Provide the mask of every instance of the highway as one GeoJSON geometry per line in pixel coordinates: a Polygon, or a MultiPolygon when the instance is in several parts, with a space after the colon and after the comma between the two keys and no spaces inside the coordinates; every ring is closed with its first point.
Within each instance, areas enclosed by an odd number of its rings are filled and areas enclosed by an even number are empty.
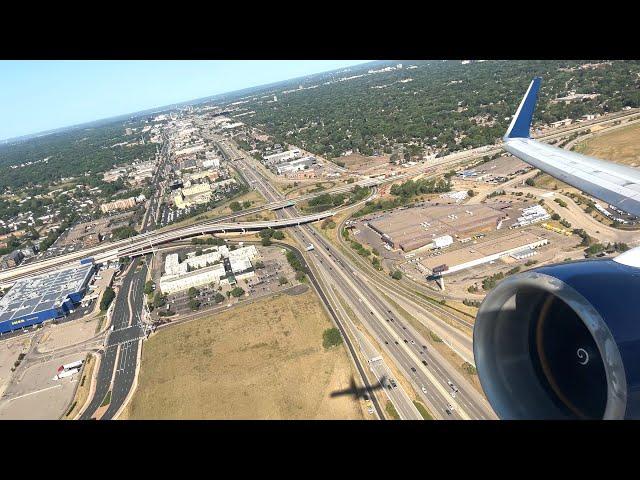
{"type": "MultiPolygon", "coordinates": [[[[381,299],[379,294],[370,288],[367,281],[360,278],[349,264],[336,249],[306,225],[290,230],[293,237],[302,245],[313,243],[316,247],[309,255],[315,268],[325,270],[336,288],[365,327],[371,333],[407,379],[413,384],[415,390],[437,418],[454,418],[461,419],[472,418],[485,419],[494,417],[489,405],[473,389],[438,352],[424,349],[423,345],[427,343],[410,325],[406,325],[399,315],[381,299]],[[451,390],[447,381],[453,381],[459,389],[455,399],[451,396],[451,390]],[[451,416],[446,414],[447,404],[453,404],[456,408],[451,416]],[[422,386],[427,390],[426,394],[422,392],[422,386]]],[[[252,181],[269,202],[277,201],[280,194],[246,161],[248,160],[238,153],[234,157],[244,164],[243,173],[252,177],[252,181]]],[[[294,215],[291,208],[276,212],[281,216],[294,215]]]]}
{"type": "MultiPolygon", "coordinates": [[[[136,237],[0,272],[0,284],[7,285],[22,277],[55,269],[64,264],[93,255],[97,261],[125,256],[145,255],[159,245],[206,233],[258,230],[265,228],[291,227],[292,236],[302,245],[313,243],[318,247],[306,256],[311,260],[309,271],[315,286],[340,329],[364,383],[369,386],[368,381],[349,338],[313,272],[319,272],[325,284],[339,292],[364,328],[378,343],[392,363],[412,385],[417,394],[437,418],[476,419],[496,418],[487,403],[435,349],[427,349],[425,339],[378,293],[382,291],[431,329],[442,328],[454,331],[438,317],[445,312],[456,321],[457,316],[438,308],[386,279],[355,272],[350,259],[306,224],[331,216],[337,212],[297,216],[294,204],[320,194],[347,192],[356,185],[373,186],[400,180],[447,166],[451,167],[474,158],[499,152],[501,147],[485,147],[436,159],[427,166],[418,164],[399,175],[382,180],[366,178],[356,183],[287,200],[236,150],[234,157],[241,164],[250,184],[263,194],[268,203],[254,209],[184,227],[171,227],[157,231],[151,231],[155,226],[162,197],[161,172],[170,154],[167,141],[162,148],[162,159],[154,179],[154,190],[142,223],[142,233],[136,237]],[[278,220],[262,222],[228,222],[234,218],[265,210],[274,210],[278,220]],[[452,380],[459,390],[454,398],[448,384],[452,380]],[[456,407],[450,416],[445,413],[449,403],[456,407]],[[420,317],[429,317],[429,322],[423,322],[420,317]]],[[[142,291],[147,272],[146,262],[136,257],[127,273],[116,299],[112,316],[113,330],[108,336],[98,372],[95,395],[81,417],[86,419],[94,417],[107,393],[111,390],[111,402],[101,418],[112,419],[124,404],[134,381],[142,334],[140,319],[144,298],[142,291]]],[[[633,111],[598,121],[582,123],[571,128],[537,137],[549,139],[586,128],[591,124],[606,123],[638,112],[633,111]]],[[[394,402],[403,418],[413,418],[415,409],[407,396],[392,391],[394,402]]],[[[467,356],[471,347],[458,337],[460,350],[467,356]]],[[[383,418],[379,403],[374,402],[378,416],[383,418]]],[[[223,141],[228,149],[236,149],[223,141]]],[[[361,344],[369,340],[360,337],[361,344]]],[[[379,377],[381,371],[372,370],[379,377]]]]}
{"type": "Polygon", "coordinates": [[[118,294],[114,300],[115,304],[112,316],[112,330],[108,335],[103,355],[102,355],[96,381],[96,389],[92,400],[79,418],[85,420],[93,418],[100,407],[107,393],[111,391],[111,402],[102,419],[112,418],[123,403],[129,391],[135,375],[137,350],[140,344],[139,340],[142,334],[137,313],[141,311],[144,298],[143,291],[147,268],[145,263],[139,270],[140,259],[136,258],[132,262],[124,278],[118,294]]]}
{"type": "MultiPolygon", "coordinates": [[[[459,164],[488,155],[492,155],[504,151],[500,145],[490,145],[460,152],[431,160],[426,164],[419,164],[409,168],[402,174],[388,177],[382,180],[378,179],[365,178],[348,186],[344,186],[291,199],[283,199],[279,196],[270,204],[223,217],[198,223],[188,227],[169,227],[155,231],[148,231],[151,227],[151,214],[145,217],[144,232],[132,239],[127,239],[59,256],[13,268],[0,272],[0,287],[7,287],[20,278],[53,270],[74,261],[90,256],[99,256],[107,252],[106,258],[112,258],[114,249],[122,247],[132,248],[132,242],[137,242],[149,237],[151,242],[157,245],[155,238],[166,233],[179,231],[184,228],[204,226],[226,221],[237,217],[259,212],[268,209],[276,209],[289,202],[297,202],[305,200],[317,195],[328,193],[337,193],[347,191],[355,185],[368,186],[377,186],[411,177],[423,173],[434,172],[439,168],[451,168],[459,164]]],[[[630,118],[638,114],[638,109],[633,109],[628,111],[615,113],[604,117],[536,135],[532,137],[541,141],[547,141],[560,137],[597,125],[605,125],[630,118]]],[[[170,153],[167,147],[163,146],[162,153],[165,160],[170,153]]],[[[152,196],[151,207],[159,206],[159,198],[154,201],[152,196]]],[[[235,158],[241,154],[236,152],[231,158],[235,158]]],[[[168,237],[161,237],[169,241],[173,241],[168,237]]],[[[196,230],[194,235],[198,234],[196,230]]]]}

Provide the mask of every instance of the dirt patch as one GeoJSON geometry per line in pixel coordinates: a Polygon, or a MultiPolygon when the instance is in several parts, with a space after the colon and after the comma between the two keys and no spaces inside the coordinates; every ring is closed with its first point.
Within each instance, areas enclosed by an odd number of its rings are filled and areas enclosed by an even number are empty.
{"type": "Polygon", "coordinates": [[[66,347],[77,344],[90,339],[95,336],[99,321],[97,317],[88,321],[84,320],[65,323],[57,325],[51,325],[49,331],[46,332],[37,346],[38,352],[49,352],[66,347]]]}
{"type": "Polygon", "coordinates": [[[365,156],[358,154],[353,154],[339,157],[334,160],[335,163],[340,164],[344,163],[345,168],[351,171],[355,171],[363,173],[389,163],[389,156],[385,155],[381,156],[365,156]]]}
{"type": "Polygon", "coordinates": [[[21,338],[13,338],[15,339],[4,340],[0,345],[0,397],[7,386],[12,374],[12,369],[20,353],[25,352],[29,344],[29,339],[21,338]]]}
{"type": "Polygon", "coordinates": [[[314,292],[310,291],[298,296],[280,295],[160,331],[144,343],[138,389],[122,418],[144,419],[363,419],[358,403],[349,397],[330,398],[330,392],[348,387],[353,371],[343,345],[326,351],[322,346],[322,333],[331,324],[314,292]]]}
{"type": "Polygon", "coordinates": [[[291,296],[299,295],[303,294],[308,291],[309,287],[305,284],[299,284],[288,290],[286,292],[287,295],[293,295],[291,296]]]}

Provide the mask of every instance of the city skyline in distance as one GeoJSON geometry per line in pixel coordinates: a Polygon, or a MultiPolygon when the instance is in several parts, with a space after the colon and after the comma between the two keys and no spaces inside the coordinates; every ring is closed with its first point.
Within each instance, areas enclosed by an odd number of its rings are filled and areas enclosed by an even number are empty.
{"type": "Polygon", "coordinates": [[[368,62],[361,60],[269,60],[177,61],[0,61],[0,116],[5,120],[0,125],[0,144],[23,140],[105,120],[159,110],[217,96],[356,66],[368,62]]]}

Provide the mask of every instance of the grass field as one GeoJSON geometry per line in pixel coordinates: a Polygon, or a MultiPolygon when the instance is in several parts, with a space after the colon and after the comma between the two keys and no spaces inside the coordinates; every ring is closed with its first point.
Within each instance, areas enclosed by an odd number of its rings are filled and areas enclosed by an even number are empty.
{"type": "Polygon", "coordinates": [[[353,372],[344,345],[325,350],[322,345],[322,332],[332,326],[314,292],[310,290],[303,294],[292,296],[283,294],[159,331],[144,344],[138,389],[122,418],[135,419],[363,419],[362,407],[353,398],[346,396],[331,398],[329,393],[348,387],[353,372]]]}
{"type": "Polygon", "coordinates": [[[596,136],[576,145],[575,151],[587,155],[635,167],[640,166],[640,124],[636,124],[596,136]]]}

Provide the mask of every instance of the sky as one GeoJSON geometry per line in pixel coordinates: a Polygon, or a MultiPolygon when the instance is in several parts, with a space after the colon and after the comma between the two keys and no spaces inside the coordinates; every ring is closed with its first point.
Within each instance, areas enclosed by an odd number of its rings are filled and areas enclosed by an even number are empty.
{"type": "Polygon", "coordinates": [[[363,63],[363,60],[301,60],[171,61],[0,61],[0,140],[83,123],[214,95],[363,63]]]}

